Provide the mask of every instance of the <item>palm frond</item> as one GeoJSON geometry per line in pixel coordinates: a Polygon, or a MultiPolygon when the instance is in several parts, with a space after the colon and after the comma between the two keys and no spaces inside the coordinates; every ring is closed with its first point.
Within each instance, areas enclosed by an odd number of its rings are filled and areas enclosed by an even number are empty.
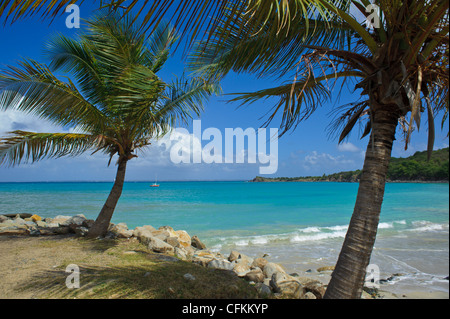
{"type": "Polygon", "coordinates": [[[57,158],[68,155],[73,156],[78,155],[95,146],[101,144],[93,135],[85,134],[61,133],[38,133],[16,130],[9,133],[11,136],[0,139],[0,164],[4,164],[12,166],[20,164],[22,162],[35,162],[47,158],[57,158]]]}
{"type": "Polygon", "coordinates": [[[48,67],[33,60],[25,60],[20,62],[20,67],[15,67],[11,66],[3,71],[0,75],[0,110],[6,110],[12,108],[39,116],[47,119],[56,124],[64,126],[76,126],[84,130],[91,131],[101,130],[107,124],[107,120],[103,113],[87,101],[84,98],[69,78],[67,84],[56,78],[50,71],[48,67]]]}

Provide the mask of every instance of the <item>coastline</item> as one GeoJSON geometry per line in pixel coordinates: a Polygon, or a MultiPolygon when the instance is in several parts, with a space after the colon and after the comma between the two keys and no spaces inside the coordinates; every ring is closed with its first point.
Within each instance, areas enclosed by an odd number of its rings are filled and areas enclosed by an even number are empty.
{"type": "MultiPolygon", "coordinates": [[[[243,260],[253,263],[263,261],[286,276],[290,280],[299,281],[309,291],[315,291],[316,296],[324,292],[331,277],[334,263],[322,258],[317,259],[302,257],[298,252],[292,251],[295,264],[284,263],[266,246],[253,246],[241,247],[228,253],[224,251],[216,253],[206,247],[199,240],[194,247],[200,245],[198,250],[193,250],[189,257],[187,253],[191,244],[191,237],[184,231],[174,231],[170,226],[164,226],[157,230],[150,226],[137,227],[133,230],[129,230],[124,223],[111,226],[106,243],[110,246],[145,243],[144,247],[148,245],[147,249],[167,262],[177,262],[181,260],[200,265],[206,268],[211,268],[209,264],[214,263],[214,268],[234,271],[236,278],[245,276],[254,269],[237,262],[243,260]],[[154,235],[165,240],[155,246],[154,239],[145,239],[154,235]],[[189,239],[189,247],[180,244],[189,239]]],[[[14,218],[2,219],[0,231],[0,251],[6,251],[8,255],[0,261],[0,272],[3,276],[0,292],[0,297],[8,298],[8,286],[17,280],[16,275],[26,270],[18,260],[29,260],[32,254],[33,263],[46,263],[45,259],[52,258],[52,263],[61,264],[73,263],[74,254],[70,250],[69,242],[79,238],[77,245],[84,243],[92,244],[92,240],[83,240],[83,228],[91,222],[81,215],[71,216],[63,216],[43,220],[38,216],[26,217],[30,214],[23,214],[14,218]],[[34,246],[49,242],[58,243],[67,249],[61,249],[55,261],[53,253],[48,254],[48,250],[43,246],[38,249],[34,246]],[[14,223],[19,225],[15,226],[17,232],[11,232],[14,223]],[[57,227],[65,232],[54,232],[57,227]],[[59,222],[59,226],[50,226],[59,222]],[[53,227],[52,234],[48,229],[53,227]]],[[[366,287],[363,294],[362,299],[448,299],[448,276],[441,279],[446,285],[447,291],[438,291],[413,284],[408,287],[397,288],[396,280],[406,278],[406,274],[393,274],[390,278],[381,280],[374,289],[366,287]]],[[[287,297],[277,296],[281,291],[283,295],[290,291],[276,290],[277,283],[272,283],[274,277],[270,274],[260,286],[270,287],[276,299],[287,297]]],[[[123,254],[135,254],[143,248],[128,248],[123,254]]],[[[89,259],[102,258],[94,251],[89,259]]],[[[88,262],[84,261],[85,268],[95,267],[88,262]]],[[[97,239],[100,246],[106,241],[97,239]]],[[[300,299],[317,299],[315,298],[304,298],[299,294],[300,299]]],[[[287,294],[288,298],[297,297],[287,294]]],[[[192,239],[192,246],[194,242],[195,235],[192,239]]],[[[267,267],[263,267],[265,273],[267,267]]]]}

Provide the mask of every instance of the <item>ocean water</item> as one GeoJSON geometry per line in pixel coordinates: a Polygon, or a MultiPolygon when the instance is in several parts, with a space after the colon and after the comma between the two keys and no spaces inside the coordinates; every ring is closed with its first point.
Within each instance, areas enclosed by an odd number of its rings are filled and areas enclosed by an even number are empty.
{"type": "MultiPolygon", "coordinates": [[[[316,267],[334,265],[337,259],[354,206],[358,185],[354,183],[309,182],[289,183],[251,183],[239,182],[160,182],[160,188],[151,188],[149,182],[127,182],[112,219],[114,223],[125,222],[129,228],[145,225],[151,225],[157,228],[166,225],[185,230],[191,235],[197,235],[210,249],[227,254],[233,249],[254,257],[268,254],[271,261],[281,263],[291,272],[301,272],[316,267]]],[[[394,274],[402,274],[385,284],[394,292],[400,292],[405,289],[449,292],[448,286],[449,252],[449,184],[429,183],[387,183],[377,238],[371,261],[380,269],[380,278],[386,278],[394,274]]],[[[13,213],[30,213],[48,217],[82,214],[91,219],[95,219],[110,191],[113,183],[93,182],[86,183],[76,182],[59,183],[0,183],[0,214],[13,213]]]]}

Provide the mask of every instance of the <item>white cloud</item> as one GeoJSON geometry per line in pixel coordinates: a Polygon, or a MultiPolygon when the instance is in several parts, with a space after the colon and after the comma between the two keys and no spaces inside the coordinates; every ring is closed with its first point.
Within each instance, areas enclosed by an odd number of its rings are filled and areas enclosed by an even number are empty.
{"type": "Polygon", "coordinates": [[[356,146],[353,144],[349,142],[347,143],[342,143],[337,145],[337,147],[338,151],[343,152],[361,152],[361,149],[356,146]]]}
{"type": "Polygon", "coordinates": [[[64,132],[64,129],[60,126],[54,124],[47,120],[38,118],[38,117],[18,111],[14,110],[8,110],[0,112],[0,136],[4,136],[6,132],[17,130],[29,131],[42,133],[49,132],[64,132]]]}

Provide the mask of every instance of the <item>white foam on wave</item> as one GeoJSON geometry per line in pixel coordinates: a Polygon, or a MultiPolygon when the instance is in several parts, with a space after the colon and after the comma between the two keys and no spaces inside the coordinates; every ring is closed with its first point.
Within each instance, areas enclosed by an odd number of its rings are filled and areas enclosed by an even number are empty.
{"type": "Polygon", "coordinates": [[[408,231],[421,232],[431,231],[435,231],[448,230],[449,227],[448,224],[441,224],[435,223],[428,221],[420,220],[422,221],[413,221],[412,223],[413,229],[408,229],[408,231]]]}

